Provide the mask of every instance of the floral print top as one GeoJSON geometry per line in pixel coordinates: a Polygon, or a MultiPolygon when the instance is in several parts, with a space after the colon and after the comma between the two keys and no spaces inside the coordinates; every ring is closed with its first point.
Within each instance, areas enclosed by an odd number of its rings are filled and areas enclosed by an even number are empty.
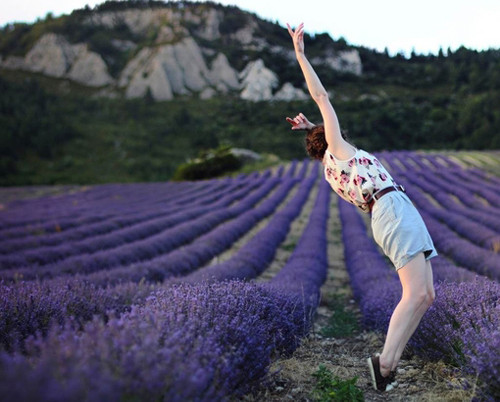
{"type": "Polygon", "coordinates": [[[355,155],[351,158],[347,160],[339,160],[327,150],[326,150],[323,160],[325,178],[329,183],[333,190],[341,197],[347,201],[355,205],[366,213],[370,212],[369,202],[370,202],[374,193],[384,188],[397,185],[388,172],[382,165],[375,156],[363,150],[357,149],[355,155]]]}

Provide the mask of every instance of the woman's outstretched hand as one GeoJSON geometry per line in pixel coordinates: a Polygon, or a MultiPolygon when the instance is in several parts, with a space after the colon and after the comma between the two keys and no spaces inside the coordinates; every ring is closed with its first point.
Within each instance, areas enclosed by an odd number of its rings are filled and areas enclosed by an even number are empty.
{"type": "Polygon", "coordinates": [[[287,117],[286,116],[286,121],[288,121],[292,126],[292,130],[307,130],[313,128],[315,125],[308,120],[304,114],[300,113],[299,114],[292,119],[293,118],[287,117]]]}
{"type": "Polygon", "coordinates": [[[301,23],[294,31],[288,23],[287,22],[288,31],[293,41],[294,47],[296,54],[303,54],[304,52],[304,23],[301,23]]]}

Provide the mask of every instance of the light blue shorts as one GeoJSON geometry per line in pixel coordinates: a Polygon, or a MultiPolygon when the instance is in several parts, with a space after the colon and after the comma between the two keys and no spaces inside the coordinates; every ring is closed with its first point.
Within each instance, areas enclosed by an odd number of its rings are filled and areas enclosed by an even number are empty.
{"type": "Polygon", "coordinates": [[[398,191],[393,191],[382,196],[379,200],[375,201],[372,211],[371,224],[373,235],[376,242],[382,249],[392,262],[397,270],[405,266],[410,261],[420,253],[423,252],[426,259],[427,260],[438,255],[426,226],[421,216],[411,201],[405,193],[398,191]]]}

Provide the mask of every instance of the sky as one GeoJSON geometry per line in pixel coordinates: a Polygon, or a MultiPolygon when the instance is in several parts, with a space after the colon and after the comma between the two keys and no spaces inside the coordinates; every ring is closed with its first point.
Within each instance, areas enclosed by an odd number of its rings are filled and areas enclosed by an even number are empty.
{"type": "MultiPolygon", "coordinates": [[[[492,48],[500,49],[500,0],[322,0],[220,0],[216,2],[226,5],[233,5],[256,14],[261,18],[278,23],[283,26],[288,22],[294,26],[304,21],[306,32],[311,34],[328,32],[333,39],[343,37],[350,45],[363,46],[381,51],[387,48],[390,54],[402,53],[408,56],[413,50],[418,54],[436,54],[441,47],[446,54],[448,47],[453,51],[462,46],[472,49],[481,50],[492,48]]],[[[44,18],[49,11],[55,16],[71,13],[74,9],[83,8],[87,4],[91,7],[104,1],[76,0],[2,0],[0,4],[0,26],[13,22],[33,22],[38,18],[44,18]]]]}

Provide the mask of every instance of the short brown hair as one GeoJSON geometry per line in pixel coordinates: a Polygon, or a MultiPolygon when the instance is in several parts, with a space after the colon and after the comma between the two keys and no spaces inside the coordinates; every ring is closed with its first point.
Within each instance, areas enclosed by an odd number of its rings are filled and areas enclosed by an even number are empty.
{"type": "MultiPolygon", "coordinates": [[[[324,155],[328,147],[328,144],[326,140],[324,126],[323,124],[319,124],[308,130],[305,139],[305,147],[308,154],[311,158],[319,160],[323,160],[324,155]]],[[[344,140],[348,140],[345,133],[342,129],[341,131],[341,135],[344,140]]]]}
{"type": "Polygon", "coordinates": [[[323,125],[317,125],[312,128],[307,130],[307,133],[305,139],[305,147],[308,154],[311,158],[315,159],[322,160],[328,145],[326,141],[324,127],[323,125]]]}

